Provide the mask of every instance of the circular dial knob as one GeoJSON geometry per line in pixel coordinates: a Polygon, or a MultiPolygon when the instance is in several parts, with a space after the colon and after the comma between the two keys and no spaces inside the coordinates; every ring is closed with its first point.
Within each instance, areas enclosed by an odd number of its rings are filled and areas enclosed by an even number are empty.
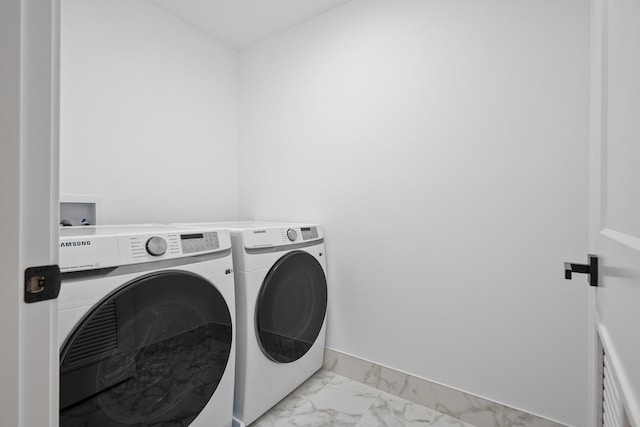
{"type": "Polygon", "coordinates": [[[166,251],[167,247],[167,243],[162,237],[155,236],[148,239],[146,243],[146,249],[149,254],[153,256],[159,256],[163,255],[166,251]]]}
{"type": "Polygon", "coordinates": [[[295,229],[288,229],[287,232],[287,237],[288,237],[290,241],[295,241],[297,238],[297,233],[295,229]]]}

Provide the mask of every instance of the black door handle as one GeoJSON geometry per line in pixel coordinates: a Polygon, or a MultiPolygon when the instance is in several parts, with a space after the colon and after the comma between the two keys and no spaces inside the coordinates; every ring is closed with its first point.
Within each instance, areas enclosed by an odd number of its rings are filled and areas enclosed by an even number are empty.
{"type": "Polygon", "coordinates": [[[598,257],[595,255],[589,254],[589,264],[581,264],[566,262],[564,264],[565,275],[565,279],[572,280],[572,273],[580,273],[589,275],[588,280],[590,286],[598,286],[598,257]]]}

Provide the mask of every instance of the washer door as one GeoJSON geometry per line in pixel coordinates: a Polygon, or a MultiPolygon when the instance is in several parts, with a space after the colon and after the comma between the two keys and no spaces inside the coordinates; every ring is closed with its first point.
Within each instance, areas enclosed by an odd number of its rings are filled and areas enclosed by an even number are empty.
{"type": "Polygon", "coordinates": [[[230,311],[222,295],[208,280],[194,274],[176,271],[166,271],[145,276],[126,284],[101,301],[80,323],[69,336],[61,351],[60,366],[60,426],[115,426],[186,426],[202,411],[215,391],[223,375],[231,352],[232,331],[230,311]]]}
{"type": "Polygon", "coordinates": [[[325,275],[322,267],[311,254],[301,251],[293,251],[280,258],[269,271],[263,283],[258,296],[256,310],[256,330],[262,351],[273,361],[284,363],[293,362],[307,353],[318,337],[324,321],[327,303],[327,288],[325,275]]]}

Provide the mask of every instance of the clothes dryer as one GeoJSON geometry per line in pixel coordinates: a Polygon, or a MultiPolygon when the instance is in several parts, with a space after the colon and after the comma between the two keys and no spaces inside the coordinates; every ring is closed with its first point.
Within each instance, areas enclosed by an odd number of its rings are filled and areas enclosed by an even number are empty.
{"type": "Polygon", "coordinates": [[[130,226],[102,226],[64,227],[60,229],[60,265],[63,277],[59,300],[60,384],[60,427],[156,426],[231,427],[235,365],[235,296],[229,231],[210,228],[201,230],[155,225],[130,226]]]}
{"type": "Polygon", "coordinates": [[[236,425],[242,426],[250,424],[322,367],[325,341],[327,298],[325,250],[322,227],[316,224],[257,222],[199,223],[191,226],[212,226],[230,229],[233,250],[236,285],[237,329],[237,352],[234,418],[236,425]]]}

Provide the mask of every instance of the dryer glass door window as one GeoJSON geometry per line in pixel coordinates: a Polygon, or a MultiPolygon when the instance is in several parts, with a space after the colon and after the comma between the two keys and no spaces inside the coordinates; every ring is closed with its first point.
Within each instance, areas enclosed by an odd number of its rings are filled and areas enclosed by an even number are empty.
{"type": "Polygon", "coordinates": [[[287,254],[278,260],[268,273],[263,283],[257,300],[256,317],[256,328],[259,341],[263,351],[269,358],[277,362],[288,363],[299,359],[309,350],[316,340],[323,325],[327,302],[327,290],[326,279],[322,267],[311,254],[301,251],[295,251],[287,254]]]}
{"type": "Polygon", "coordinates": [[[190,273],[169,271],[145,276],[123,286],[107,297],[92,310],[74,330],[62,348],[60,361],[60,426],[79,426],[96,427],[188,425],[204,408],[218,386],[229,359],[232,335],[230,311],[220,292],[206,279],[190,273]]]}

